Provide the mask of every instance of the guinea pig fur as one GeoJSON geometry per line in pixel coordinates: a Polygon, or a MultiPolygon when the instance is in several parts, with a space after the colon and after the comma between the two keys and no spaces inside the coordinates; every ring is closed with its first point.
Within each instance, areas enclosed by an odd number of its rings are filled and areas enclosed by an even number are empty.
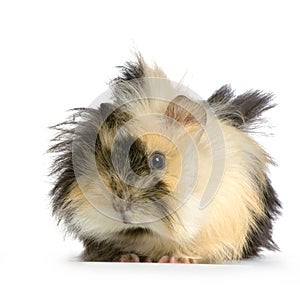
{"type": "Polygon", "coordinates": [[[75,109],[73,115],[66,121],[53,127],[57,132],[49,151],[55,155],[50,174],[54,179],[54,186],[50,192],[53,214],[69,234],[82,241],[84,248],[81,258],[86,261],[158,262],[169,263],[220,263],[230,260],[237,260],[258,255],[262,249],[277,250],[277,246],[272,239],[272,223],[280,212],[281,205],[268,177],[268,165],[274,163],[269,155],[252,137],[251,132],[260,125],[262,113],[273,107],[272,95],[254,89],[236,97],[230,86],[223,86],[205,101],[192,96],[182,85],[172,83],[160,68],[148,66],[138,53],[134,62],[129,62],[120,68],[120,75],[109,83],[110,99],[96,107],[75,109]]]}

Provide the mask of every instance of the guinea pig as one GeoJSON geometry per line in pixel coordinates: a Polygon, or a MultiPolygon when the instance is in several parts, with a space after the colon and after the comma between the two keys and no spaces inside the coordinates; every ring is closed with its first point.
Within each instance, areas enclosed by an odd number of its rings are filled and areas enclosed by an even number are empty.
{"type": "Polygon", "coordinates": [[[54,179],[54,185],[50,193],[53,214],[69,233],[82,242],[84,247],[81,259],[85,261],[185,263],[219,263],[257,256],[262,249],[279,250],[272,238],[272,224],[280,212],[281,205],[268,177],[268,166],[274,163],[270,156],[253,138],[251,133],[260,123],[262,113],[274,107],[271,94],[254,89],[236,97],[230,86],[223,86],[205,101],[180,83],[171,82],[159,67],[147,65],[141,55],[137,53],[136,60],[120,67],[120,75],[110,82],[106,100],[91,107],[76,109],[69,119],[53,127],[57,132],[49,151],[55,155],[50,174],[54,179]]]}

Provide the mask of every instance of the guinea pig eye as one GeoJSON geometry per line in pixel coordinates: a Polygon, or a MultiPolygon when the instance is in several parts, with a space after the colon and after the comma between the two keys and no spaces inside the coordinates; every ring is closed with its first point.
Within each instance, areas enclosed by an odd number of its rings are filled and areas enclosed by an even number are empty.
{"type": "Polygon", "coordinates": [[[165,156],[163,154],[156,152],[150,156],[149,161],[150,168],[153,170],[160,170],[164,169],[166,164],[165,160],[165,156]]]}

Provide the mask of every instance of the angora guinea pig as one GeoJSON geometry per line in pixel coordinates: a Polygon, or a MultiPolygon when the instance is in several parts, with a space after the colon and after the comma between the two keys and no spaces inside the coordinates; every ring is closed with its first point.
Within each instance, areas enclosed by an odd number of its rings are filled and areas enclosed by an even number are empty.
{"type": "Polygon", "coordinates": [[[273,107],[271,94],[252,90],[236,97],[229,86],[222,86],[206,102],[182,84],[171,82],[160,68],[148,66],[138,54],[135,62],[126,63],[124,67],[120,67],[120,75],[110,82],[107,100],[93,107],[76,109],[70,119],[54,127],[58,132],[49,151],[55,154],[51,174],[56,179],[51,193],[53,214],[64,226],[67,232],[82,241],[84,248],[81,258],[86,261],[158,262],[167,263],[219,263],[230,260],[237,260],[257,255],[264,248],[275,251],[278,247],[272,240],[272,223],[280,211],[280,203],[268,177],[268,165],[273,163],[271,158],[251,136],[251,130],[259,125],[261,113],[273,107]]]}

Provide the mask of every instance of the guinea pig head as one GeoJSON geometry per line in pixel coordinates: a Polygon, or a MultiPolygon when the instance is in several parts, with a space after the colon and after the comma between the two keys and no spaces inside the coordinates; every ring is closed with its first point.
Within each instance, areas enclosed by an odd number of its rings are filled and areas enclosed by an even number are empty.
{"type": "MultiPolygon", "coordinates": [[[[180,217],[177,213],[178,208],[184,204],[185,200],[189,197],[188,193],[192,191],[182,185],[191,184],[196,177],[191,172],[191,165],[198,169],[195,160],[198,153],[197,142],[204,129],[206,121],[206,113],[201,104],[192,101],[184,96],[178,96],[174,100],[166,102],[164,110],[159,112],[153,111],[137,116],[125,105],[117,107],[111,104],[103,104],[100,108],[102,123],[95,126],[98,131],[95,144],[94,158],[90,157],[95,163],[97,172],[90,173],[91,167],[87,167],[81,174],[80,188],[84,193],[86,198],[100,213],[118,223],[120,228],[135,227],[144,227],[162,230],[162,225],[168,231],[180,217]]],[[[147,101],[158,101],[152,99],[147,101]]],[[[98,123],[94,120],[92,124],[98,123]]]]}

